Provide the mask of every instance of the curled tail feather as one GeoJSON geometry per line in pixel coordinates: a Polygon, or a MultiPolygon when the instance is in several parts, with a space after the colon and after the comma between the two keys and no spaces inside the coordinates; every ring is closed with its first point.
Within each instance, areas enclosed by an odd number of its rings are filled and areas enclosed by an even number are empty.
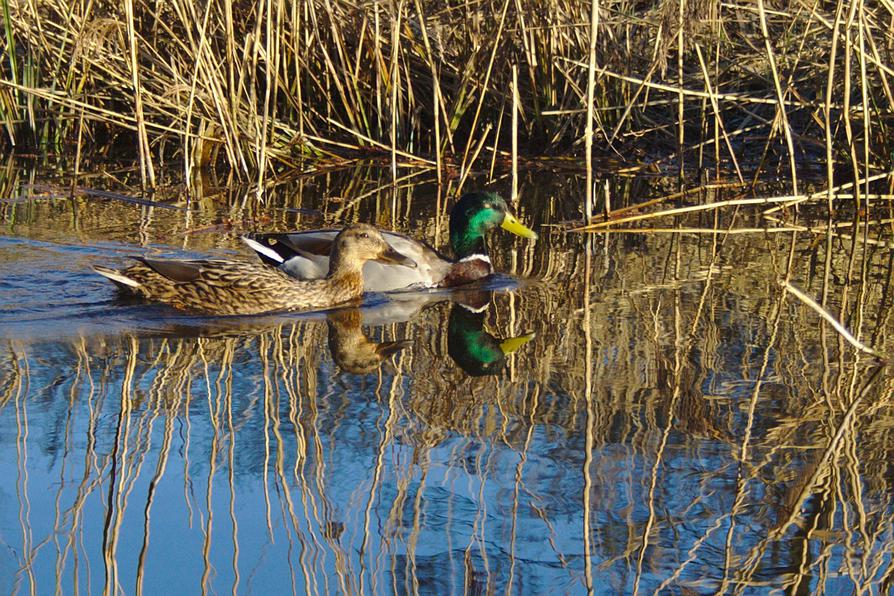
{"type": "Polygon", "coordinates": [[[266,262],[274,266],[279,266],[284,262],[284,258],[274,250],[246,236],[241,236],[241,240],[254,251],[266,262]]]}
{"type": "Polygon", "coordinates": [[[131,292],[135,291],[140,287],[140,283],[128,277],[121,272],[120,271],[97,265],[93,265],[93,270],[114,282],[119,289],[131,291],[131,292]]]}

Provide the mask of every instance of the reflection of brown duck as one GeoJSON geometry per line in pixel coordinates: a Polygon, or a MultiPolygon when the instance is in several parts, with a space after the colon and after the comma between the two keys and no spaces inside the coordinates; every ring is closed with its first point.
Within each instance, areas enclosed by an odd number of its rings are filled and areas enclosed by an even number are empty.
{"type": "Polygon", "coordinates": [[[378,343],[371,341],[364,334],[361,327],[362,315],[359,309],[343,309],[331,313],[327,316],[328,324],[328,344],[333,360],[343,371],[356,374],[366,374],[374,371],[388,358],[410,344],[408,340],[378,343]]]}
{"type": "Polygon", "coordinates": [[[499,340],[484,330],[484,322],[489,302],[476,301],[471,305],[464,303],[457,303],[453,305],[448,322],[448,354],[466,373],[472,376],[494,375],[504,367],[506,357],[534,338],[535,334],[531,333],[513,338],[499,340]]]}
{"type": "Polygon", "coordinates": [[[332,243],[328,275],[320,280],[300,281],[272,267],[259,263],[225,260],[185,260],[136,258],[139,262],[121,271],[95,266],[94,270],[113,281],[120,289],[157,302],[162,302],[181,309],[225,315],[320,309],[360,298],[363,292],[362,267],[370,259],[415,268],[415,263],[390,247],[374,227],[363,224],[354,224],[340,231],[332,243]]]}

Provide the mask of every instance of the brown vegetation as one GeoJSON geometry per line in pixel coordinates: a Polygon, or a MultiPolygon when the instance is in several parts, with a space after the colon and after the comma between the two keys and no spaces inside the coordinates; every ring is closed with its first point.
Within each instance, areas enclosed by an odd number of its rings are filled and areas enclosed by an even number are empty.
{"type": "Polygon", "coordinates": [[[779,169],[798,193],[798,178],[815,173],[813,162],[847,166],[851,180],[891,161],[892,61],[891,4],[884,2],[721,3],[716,1],[606,2],[505,0],[497,2],[395,0],[357,3],[339,0],[252,3],[229,0],[151,2],[147,1],[0,0],[4,13],[3,61],[0,65],[0,115],[6,144],[83,147],[140,154],[143,180],[153,186],[160,159],[175,159],[187,169],[213,164],[229,166],[241,179],[260,180],[273,171],[299,167],[304,160],[375,154],[394,163],[459,164],[464,174],[475,160],[506,162],[516,134],[522,155],[568,157],[581,167],[585,138],[592,127],[594,150],[655,167],[719,166],[744,178],[779,169]]]}

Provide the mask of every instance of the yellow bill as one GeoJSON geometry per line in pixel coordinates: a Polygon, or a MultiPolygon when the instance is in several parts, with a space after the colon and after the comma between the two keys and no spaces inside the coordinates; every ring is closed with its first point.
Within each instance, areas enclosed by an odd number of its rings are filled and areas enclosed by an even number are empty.
{"type": "Polygon", "coordinates": [[[499,344],[500,349],[504,355],[508,355],[514,352],[534,338],[537,335],[534,333],[530,333],[525,335],[513,338],[506,339],[499,344]]]}
{"type": "Polygon", "coordinates": [[[502,228],[512,233],[527,239],[537,239],[538,237],[537,233],[527,227],[523,224],[511,213],[507,212],[501,225],[502,228]]]}

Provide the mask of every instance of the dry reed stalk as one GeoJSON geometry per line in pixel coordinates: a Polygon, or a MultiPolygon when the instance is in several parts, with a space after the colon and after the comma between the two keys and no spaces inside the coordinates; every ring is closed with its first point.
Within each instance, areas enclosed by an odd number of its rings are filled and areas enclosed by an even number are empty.
{"type": "Polygon", "coordinates": [[[139,68],[137,54],[137,35],[135,30],[133,0],[125,0],[125,6],[129,51],[130,66],[134,96],[134,107],[137,130],[141,177],[144,189],[153,188],[155,184],[155,175],[152,163],[151,151],[143,111],[143,96],[140,81],[139,68]]]}
{"type": "MultiPolygon", "coordinates": [[[[501,109],[498,119],[493,143],[491,146],[491,159],[487,177],[488,181],[494,181],[494,173],[498,151],[498,143],[502,128],[503,119],[505,111],[501,109]]],[[[514,179],[517,177],[517,161],[512,172],[513,180],[513,192],[516,198],[511,198],[514,204],[517,200],[517,180],[514,179]]],[[[514,80],[517,80],[517,72],[514,75],[514,80]]],[[[513,68],[517,68],[517,66],[513,64],[513,68]]]]}
{"type": "Polygon", "coordinates": [[[788,233],[802,231],[811,231],[811,229],[806,227],[789,225],[782,227],[752,228],[747,227],[726,229],[720,231],[716,228],[681,227],[667,228],[656,227],[642,228],[616,228],[612,227],[599,230],[598,233],[603,234],[707,234],[714,235],[721,234],[726,235],[788,233]]]}
{"type": "MultiPolygon", "coordinates": [[[[827,201],[828,213],[832,213],[831,202],[837,198],[852,199],[857,195],[842,193],[840,191],[846,189],[853,188],[856,184],[852,182],[848,182],[838,185],[827,186],[825,190],[815,192],[809,195],[804,195],[794,198],[788,203],[770,208],[764,211],[764,215],[768,215],[808,201],[818,199],[825,196],[827,201]]],[[[857,180],[857,184],[861,184],[868,185],[869,183],[887,179],[891,175],[890,172],[885,172],[857,180]]],[[[887,195],[878,194],[876,198],[882,198],[887,195]]],[[[831,179],[827,177],[827,182],[831,183],[831,179]]]]}
{"type": "Polygon", "coordinates": [[[457,193],[461,194],[464,183],[471,171],[471,169],[477,159],[487,140],[487,138],[492,128],[492,124],[488,123],[483,132],[477,144],[467,165],[464,165],[457,188],[457,193]]]}
{"type": "Polygon", "coordinates": [[[263,198],[264,177],[268,169],[268,157],[267,153],[268,131],[272,128],[269,121],[275,117],[275,106],[271,104],[271,96],[277,96],[279,78],[276,74],[279,68],[279,49],[281,45],[273,30],[281,31],[281,13],[282,5],[281,0],[276,2],[275,9],[273,5],[274,0],[268,0],[264,9],[265,40],[264,53],[264,93],[261,120],[259,124],[259,138],[255,141],[257,149],[257,174],[255,191],[259,200],[263,198]],[[274,27],[274,11],[275,13],[276,27],[274,27]]]}
{"type": "MultiPolygon", "coordinates": [[[[748,95],[741,93],[717,92],[711,93],[687,87],[683,88],[667,84],[652,82],[643,78],[619,73],[606,67],[596,67],[597,75],[608,77],[623,82],[641,85],[645,88],[651,90],[669,92],[689,98],[698,99],[710,99],[712,96],[718,100],[746,104],[779,106],[778,99],[748,95]]],[[[784,100],[783,105],[787,107],[800,108],[818,108],[823,106],[825,102],[811,102],[804,100],[784,100]]],[[[587,68],[587,63],[578,60],[568,59],[562,59],[566,63],[583,68],[587,68]]],[[[843,109],[842,105],[833,103],[829,106],[833,109],[843,109]]],[[[557,113],[566,114],[577,113],[577,111],[563,110],[557,113]]],[[[663,105],[667,103],[676,103],[676,99],[671,102],[658,102],[653,105],[663,105]]],[[[616,110],[621,109],[617,106],[612,108],[616,110]]]]}
{"type": "MultiPolygon", "coordinates": [[[[391,14],[392,46],[391,65],[389,71],[390,76],[389,80],[391,91],[391,157],[392,179],[397,180],[397,131],[399,114],[398,105],[398,90],[400,81],[398,64],[399,38],[401,20],[402,16],[403,0],[399,0],[396,9],[396,14],[391,14]]],[[[393,1],[390,5],[394,6],[393,1]]]]}
{"type": "Polygon", "coordinates": [[[82,153],[83,115],[83,110],[81,110],[79,121],[76,149],[75,162],[71,188],[70,192],[70,196],[73,197],[77,186],[78,174],[79,176],[82,153]]]}
{"type": "MultiPolygon", "coordinates": [[[[351,132],[358,140],[367,142],[372,146],[390,152],[394,146],[379,142],[356,131],[350,130],[337,121],[329,119],[328,122],[335,127],[351,132]]],[[[436,162],[429,160],[395,148],[394,153],[412,162],[424,164],[437,165],[436,162]]],[[[322,142],[339,145],[339,143],[320,137],[314,139],[322,142]]],[[[354,145],[340,144],[343,146],[360,149],[363,145],[354,145]]]]}
{"type": "MultiPolygon", "coordinates": [[[[637,89],[629,99],[622,114],[609,137],[608,142],[611,145],[615,140],[629,116],[635,107],[638,98],[641,92],[647,88],[655,71],[659,66],[659,61],[653,61],[647,72],[641,81],[637,85],[637,89]]],[[[654,101],[649,104],[655,106],[657,104],[654,101]]]]}
{"type": "Polygon", "coordinates": [[[581,232],[590,232],[620,224],[657,218],[657,217],[674,216],[688,213],[710,211],[732,206],[765,204],[792,201],[792,197],[769,197],[767,198],[745,199],[736,199],[721,201],[705,204],[669,209],[653,213],[629,216],[600,222],[594,222],[584,226],[573,228],[568,231],[581,232]]]}
{"type": "Polygon", "coordinates": [[[489,89],[489,84],[497,51],[500,45],[504,29],[506,15],[510,0],[504,0],[497,31],[496,38],[493,43],[484,78],[480,85],[478,100],[471,127],[472,133],[470,133],[463,155],[461,166],[462,170],[467,170],[467,160],[469,152],[473,144],[474,136],[481,112],[481,110],[489,89]]]}
{"type": "MultiPolygon", "coordinates": [[[[859,158],[856,153],[855,141],[853,127],[850,115],[852,98],[852,75],[851,71],[853,58],[853,45],[851,37],[857,9],[861,2],[849,2],[848,9],[848,14],[845,24],[844,33],[845,37],[844,52],[844,70],[843,74],[844,82],[843,96],[844,108],[842,117],[847,143],[848,155],[852,172],[854,179],[859,179],[859,158]]],[[[855,185],[855,191],[860,190],[855,185]]],[[[858,198],[857,203],[858,208],[860,203],[858,198]]]]}
{"type": "MultiPolygon", "coordinates": [[[[833,238],[837,238],[841,240],[848,241],[853,245],[860,244],[872,246],[892,248],[894,245],[894,241],[888,240],[883,240],[867,237],[867,233],[869,229],[869,224],[864,225],[863,233],[854,235],[841,233],[835,230],[845,227],[860,225],[858,222],[838,222],[835,223],[809,227],[803,225],[803,231],[809,232],[818,235],[825,234],[828,242],[833,238]]],[[[789,226],[792,225],[782,219],[771,216],[763,216],[766,220],[774,223],[780,226],[789,226]]],[[[890,219],[885,219],[874,223],[881,225],[890,224],[890,219]]],[[[800,226],[794,226],[793,227],[800,228],[800,226]]]]}
{"type": "MultiPolygon", "coordinates": [[[[704,78],[714,116],[714,120],[722,135],[740,183],[745,183],[735,153],[723,122],[716,98],[712,88],[709,74],[699,44],[694,46],[704,78]]],[[[715,150],[719,151],[719,143],[715,142],[715,150]]],[[[720,162],[719,156],[715,161],[719,164],[720,162]]]]}
{"type": "Polygon", "coordinates": [[[414,4],[418,21],[419,21],[424,45],[432,79],[432,117],[435,134],[435,159],[438,175],[438,185],[442,185],[442,178],[443,174],[440,120],[441,91],[440,78],[437,66],[428,33],[428,29],[426,23],[420,0],[414,0],[414,4]]]}
{"type": "Polygon", "coordinates": [[[585,207],[584,212],[586,223],[592,219],[593,209],[595,199],[594,192],[593,167],[592,160],[593,138],[594,101],[595,89],[596,51],[598,37],[599,13],[599,5],[598,0],[591,0],[590,7],[590,36],[588,65],[587,104],[586,108],[587,114],[585,137],[586,183],[585,207]]]}
{"type": "MultiPolygon", "coordinates": [[[[870,117],[869,81],[867,67],[867,54],[865,50],[866,29],[865,16],[865,6],[862,0],[859,4],[859,27],[858,32],[859,44],[858,55],[860,70],[861,109],[863,120],[863,129],[865,133],[863,137],[863,153],[865,157],[862,161],[863,170],[862,176],[867,179],[871,173],[871,165],[868,159],[870,154],[869,133],[872,129],[870,117]]],[[[882,81],[885,82],[885,74],[881,72],[882,81]]],[[[864,193],[869,194],[868,184],[864,193]]],[[[866,209],[871,208],[867,201],[866,209]]]]}
{"type": "Polygon", "coordinates": [[[777,115],[781,120],[781,124],[787,145],[789,154],[790,171],[793,194],[798,194],[797,168],[795,162],[795,151],[785,104],[785,96],[782,89],[776,63],[775,55],[770,40],[765,8],[763,0],[757,0],[757,5],[759,16],[760,27],[774,84],[778,105],[777,115]]]}
{"type": "MultiPolygon", "coordinates": [[[[717,8],[717,17],[712,25],[712,32],[715,42],[713,45],[714,73],[715,80],[719,80],[721,73],[721,62],[720,58],[721,54],[721,39],[723,23],[723,7],[722,5],[717,8]]],[[[713,137],[715,139],[714,150],[715,176],[719,180],[721,176],[720,170],[721,164],[721,151],[719,142],[717,140],[721,131],[719,118],[715,117],[713,122],[714,126],[713,137]]],[[[707,70],[705,67],[704,74],[707,81],[707,70]]],[[[728,136],[723,128],[723,133],[725,138],[728,136]]],[[[739,170],[737,165],[737,171],[739,170]]]]}
{"type": "Polygon", "coordinates": [[[730,188],[742,188],[742,183],[720,183],[707,184],[696,187],[692,187],[666,195],[622,208],[617,208],[612,211],[613,218],[617,219],[622,215],[629,212],[643,210],[641,209],[665,202],[682,198],[690,194],[701,193],[730,188]]]}
{"type": "MultiPolygon", "coordinates": [[[[518,196],[518,118],[520,107],[520,103],[518,85],[518,69],[516,64],[512,64],[512,71],[512,139],[511,143],[512,159],[511,167],[512,181],[512,194],[511,198],[512,204],[517,204],[518,196]]],[[[494,155],[496,155],[497,136],[494,145],[495,148],[494,155]]]]}
{"type": "Polygon", "coordinates": [[[684,92],[685,84],[684,61],[685,54],[684,31],[686,4],[686,0],[678,0],[678,15],[676,36],[677,46],[677,136],[677,146],[676,151],[678,163],[678,179],[682,189],[685,166],[684,156],[685,138],[685,97],[684,92]]]}

